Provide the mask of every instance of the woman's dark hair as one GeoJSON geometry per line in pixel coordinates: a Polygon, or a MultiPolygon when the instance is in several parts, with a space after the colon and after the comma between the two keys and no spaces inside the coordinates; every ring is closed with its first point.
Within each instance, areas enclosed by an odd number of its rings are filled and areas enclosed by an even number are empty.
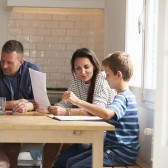
{"type": "Polygon", "coordinates": [[[76,59],[79,58],[85,57],[89,59],[93,65],[94,67],[93,77],[91,79],[91,83],[88,91],[87,98],[87,102],[92,103],[93,99],[93,96],[95,87],[96,77],[99,72],[100,72],[101,68],[100,64],[97,58],[95,53],[91,50],[87,48],[79,48],[81,49],[77,49],[72,56],[71,61],[71,70],[73,75],[75,74],[75,70],[74,65],[76,59]]]}

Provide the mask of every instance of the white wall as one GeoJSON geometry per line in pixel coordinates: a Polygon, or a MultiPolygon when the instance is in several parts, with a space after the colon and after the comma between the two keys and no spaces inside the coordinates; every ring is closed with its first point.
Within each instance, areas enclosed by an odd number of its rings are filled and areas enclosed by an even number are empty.
{"type": "Polygon", "coordinates": [[[1,24],[0,29],[0,48],[2,48],[2,46],[7,39],[7,22],[8,24],[7,16],[6,1],[7,0],[0,0],[0,20],[1,24]]]}
{"type": "Polygon", "coordinates": [[[157,57],[157,77],[156,82],[157,80],[156,89],[156,95],[155,99],[156,103],[155,108],[154,129],[154,138],[153,159],[153,168],[167,168],[168,166],[168,158],[167,160],[168,152],[168,74],[167,76],[168,68],[168,1],[166,0],[161,0],[163,1],[159,1],[158,6],[159,6],[158,13],[159,11],[158,22],[158,41],[157,50],[158,48],[157,57]]]}
{"type": "Polygon", "coordinates": [[[18,10],[14,12],[9,12],[8,23],[8,39],[14,39],[19,40],[23,44],[25,51],[25,59],[38,65],[41,71],[47,73],[47,87],[55,88],[56,87],[68,87],[71,78],[70,61],[72,55],[75,50],[82,47],[87,47],[92,49],[96,54],[101,61],[104,54],[104,26],[103,22],[104,18],[103,11],[99,11],[95,13],[87,13],[86,9],[75,13],[71,13],[71,11],[64,9],[61,13],[54,8],[51,13],[49,10],[46,14],[42,9],[36,8],[41,12],[39,13],[31,9],[31,13],[25,9],[22,11],[18,10]]]}
{"type": "Polygon", "coordinates": [[[126,0],[106,0],[105,7],[105,45],[105,55],[116,51],[124,51],[125,49],[125,37],[126,13],[126,0]]]}
{"type": "Polygon", "coordinates": [[[140,126],[140,136],[139,140],[141,147],[140,146],[139,157],[141,158],[145,161],[149,163],[151,163],[151,159],[152,143],[152,136],[150,135],[145,135],[144,132],[145,128],[153,128],[154,112],[154,108],[150,101],[144,100],[144,92],[142,92],[141,88],[131,87],[129,88],[132,90],[136,97],[138,105],[138,114],[140,126]]]}

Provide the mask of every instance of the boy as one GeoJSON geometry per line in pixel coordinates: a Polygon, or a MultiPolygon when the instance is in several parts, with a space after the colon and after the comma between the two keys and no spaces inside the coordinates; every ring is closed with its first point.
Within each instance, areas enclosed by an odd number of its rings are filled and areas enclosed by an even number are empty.
{"type": "MultiPolygon", "coordinates": [[[[133,67],[130,60],[130,56],[123,52],[118,52],[108,55],[108,57],[103,60],[102,64],[104,69],[106,73],[106,78],[111,88],[115,89],[117,93],[112,103],[108,104],[108,108],[102,108],[79,99],[72,92],[68,91],[64,93],[63,98],[64,101],[68,101],[88,111],[93,115],[99,116],[105,120],[109,123],[115,126],[115,131],[107,131],[106,136],[104,142],[104,153],[103,160],[104,166],[123,166],[132,165],[136,162],[136,158],[139,150],[138,135],[139,137],[139,128],[137,110],[136,100],[134,95],[129,89],[128,82],[132,76],[133,72],[133,67]]],[[[92,151],[90,150],[69,159],[67,162],[66,168],[80,168],[78,167],[87,168],[92,168],[92,151]]]]}

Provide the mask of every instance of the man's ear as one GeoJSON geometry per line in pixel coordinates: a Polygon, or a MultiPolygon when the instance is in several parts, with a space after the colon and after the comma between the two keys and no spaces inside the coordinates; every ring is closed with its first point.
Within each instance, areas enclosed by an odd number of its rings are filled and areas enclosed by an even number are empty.
{"type": "Polygon", "coordinates": [[[20,65],[22,65],[24,63],[24,59],[22,58],[20,61],[20,65]]]}

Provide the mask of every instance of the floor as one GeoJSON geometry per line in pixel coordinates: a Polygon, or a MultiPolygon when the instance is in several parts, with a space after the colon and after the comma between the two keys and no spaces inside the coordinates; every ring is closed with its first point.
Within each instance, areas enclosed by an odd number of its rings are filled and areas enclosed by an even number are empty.
{"type": "MultiPolygon", "coordinates": [[[[22,152],[19,154],[18,161],[18,167],[16,168],[42,168],[42,157],[39,157],[35,160],[33,160],[29,152],[22,152]]],[[[151,168],[150,165],[139,158],[137,158],[137,164],[133,166],[119,167],[114,167],[117,168],[151,168]]],[[[106,168],[108,167],[103,167],[106,168]]]]}
{"type": "Polygon", "coordinates": [[[42,168],[39,166],[17,166],[17,168],[42,168]]]}
{"type": "Polygon", "coordinates": [[[33,160],[29,152],[22,152],[19,154],[18,161],[18,168],[40,168],[41,164],[41,160],[43,159],[39,158],[35,159],[37,160],[33,160]]]}

